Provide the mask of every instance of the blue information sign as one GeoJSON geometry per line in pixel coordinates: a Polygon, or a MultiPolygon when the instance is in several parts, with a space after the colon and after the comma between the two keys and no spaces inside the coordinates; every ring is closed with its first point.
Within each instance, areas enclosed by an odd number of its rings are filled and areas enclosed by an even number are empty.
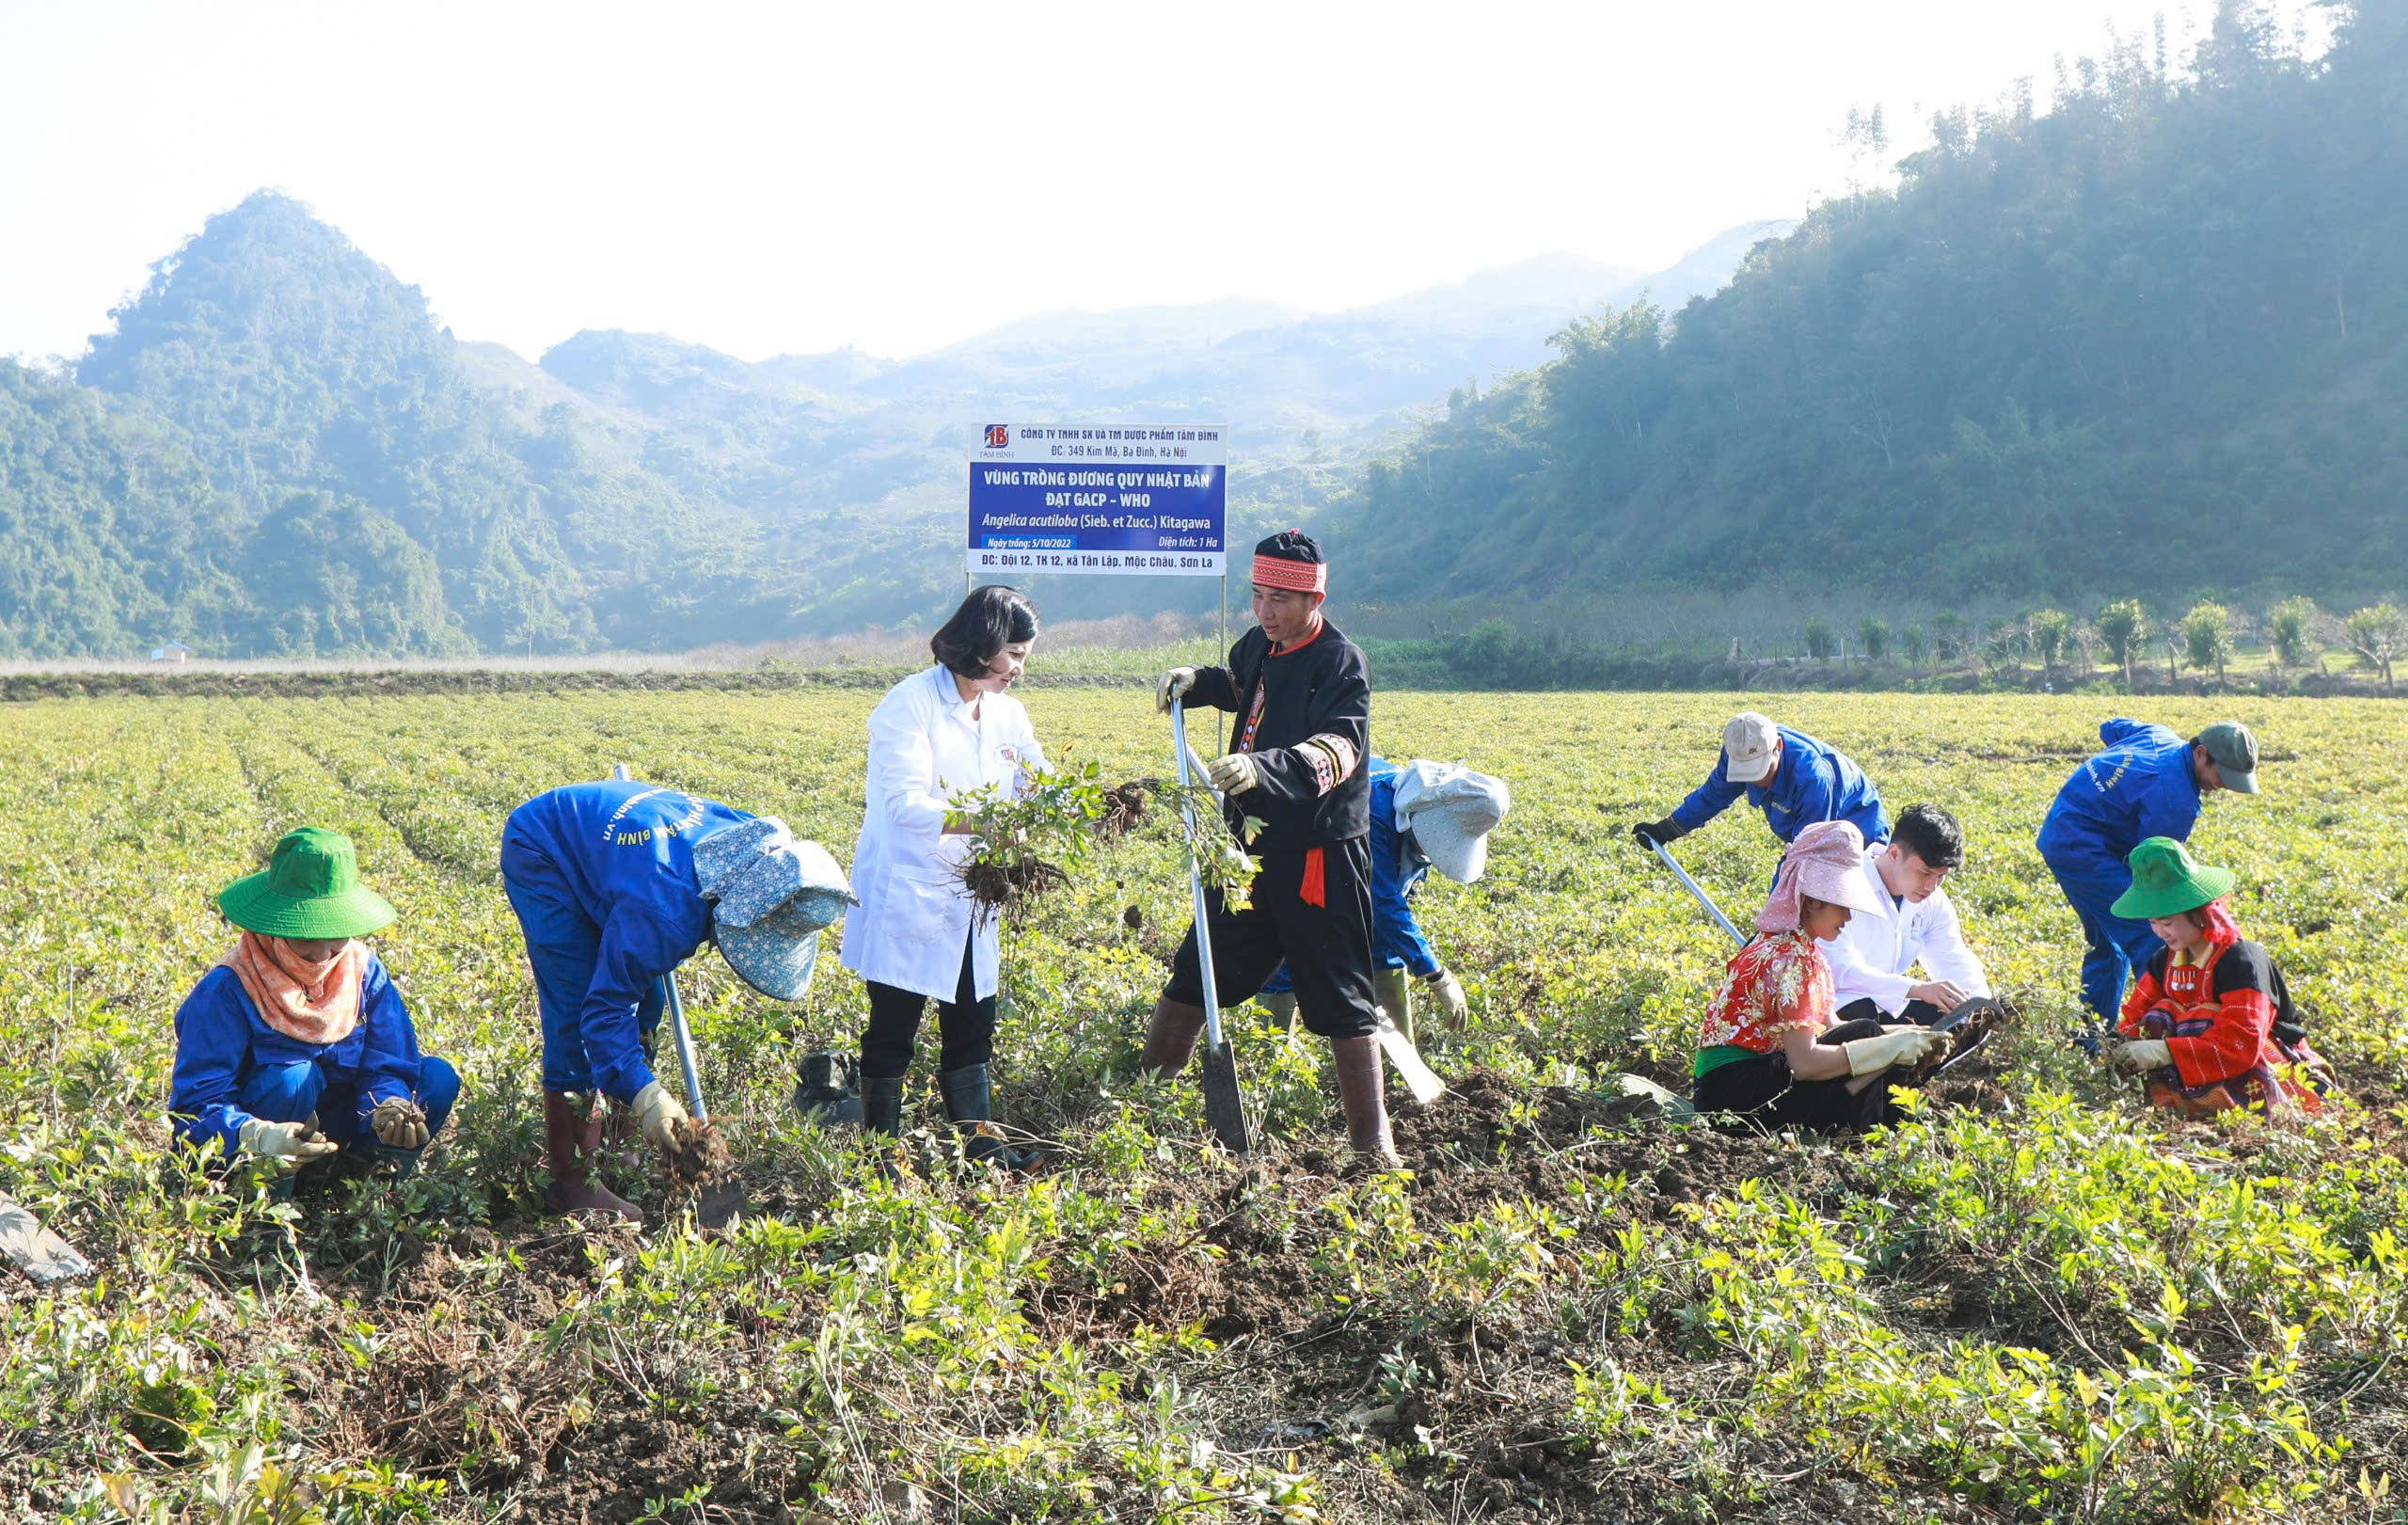
{"type": "Polygon", "coordinates": [[[1217,425],[1047,426],[989,424],[970,463],[967,564],[974,580],[1018,572],[1218,576],[1226,570],[1227,430],[1217,425]]]}

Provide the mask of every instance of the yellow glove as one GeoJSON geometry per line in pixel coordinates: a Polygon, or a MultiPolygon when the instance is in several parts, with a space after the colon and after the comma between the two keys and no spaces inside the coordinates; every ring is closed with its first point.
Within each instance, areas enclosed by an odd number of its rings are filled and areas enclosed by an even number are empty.
{"type": "Polygon", "coordinates": [[[403,1150],[415,1150],[424,1147],[430,1136],[424,1112],[414,1101],[404,1098],[390,1098],[378,1104],[371,1114],[371,1127],[378,1141],[387,1147],[403,1150]]]}
{"type": "Polygon", "coordinates": [[[2119,1069],[2135,1072],[2166,1067],[2174,1064],[2169,1043],[2163,1040],[2145,1038],[2126,1040],[2109,1052],[2110,1062],[2119,1069]]]}
{"type": "Polygon", "coordinates": [[[1443,967],[1423,978],[1439,1008],[1447,1026],[1454,1032],[1463,1032],[1467,1022],[1467,999],[1460,980],[1449,970],[1443,967]]]}
{"type": "Polygon", "coordinates": [[[339,1145],[318,1136],[311,1122],[283,1122],[254,1119],[238,1129],[238,1140],[243,1150],[273,1167],[278,1174],[293,1172],[319,1159],[337,1152],[339,1145]]]}
{"type": "Polygon", "coordinates": [[[1212,760],[1208,766],[1208,773],[1214,787],[1226,797],[1239,796],[1253,790],[1259,784],[1258,767],[1252,755],[1242,753],[1232,753],[1212,760]]]}
{"type": "Polygon", "coordinates": [[[1952,1041],[1947,1035],[1923,1026],[1893,1029],[1878,1036],[1850,1041],[1843,1046],[1853,1076],[1871,1075],[1901,1064],[1912,1068],[1944,1053],[1952,1041]]]}
{"type": "Polygon", "coordinates": [[[656,1150],[666,1154],[674,1145],[673,1124],[687,1121],[689,1116],[681,1103],[656,1079],[638,1093],[630,1104],[630,1111],[642,1136],[656,1150]]]}
{"type": "Polygon", "coordinates": [[[1156,692],[1157,710],[1161,713],[1168,713],[1175,702],[1183,697],[1195,683],[1197,671],[1195,667],[1175,667],[1164,672],[1158,681],[1156,692]]]}

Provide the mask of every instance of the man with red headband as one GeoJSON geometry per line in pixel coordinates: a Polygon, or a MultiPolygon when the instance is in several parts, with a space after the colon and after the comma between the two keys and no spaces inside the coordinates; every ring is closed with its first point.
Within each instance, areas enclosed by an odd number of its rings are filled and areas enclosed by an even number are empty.
{"type": "MultiPolygon", "coordinates": [[[[1293,529],[1259,542],[1254,552],[1252,606],[1258,624],[1231,647],[1226,667],[1173,668],[1158,683],[1157,708],[1208,707],[1235,713],[1229,750],[1208,766],[1234,832],[1251,816],[1263,824],[1248,847],[1261,864],[1244,909],[1231,911],[1212,890],[1207,903],[1218,997],[1226,1005],[1244,1005],[1285,961],[1306,1028],[1332,1040],[1350,1141],[1357,1153],[1386,1168],[1398,1165],[1385,1104],[1371,953],[1368,666],[1364,654],[1323,616],[1327,568],[1319,544],[1293,529]]],[[[1206,1021],[1196,935],[1190,929],[1152,1017],[1140,1064],[1167,1077],[1182,1069],[1206,1021]]]]}

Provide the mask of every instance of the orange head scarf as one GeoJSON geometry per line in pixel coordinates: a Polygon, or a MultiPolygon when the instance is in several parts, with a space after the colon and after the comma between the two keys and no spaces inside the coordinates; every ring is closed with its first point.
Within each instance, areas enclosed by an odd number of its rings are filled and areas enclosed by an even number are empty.
{"type": "Polygon", "coordinates": [[[306,1043],[331,1044],[348,1036],[357,1024],[368,953],[357,939],[346,940],[337,952],[320,962],[303,960],[288,939],[243,930],[236,945],[220,961],[232,970],[262,1020],[274,1030],[306,1043]]]}

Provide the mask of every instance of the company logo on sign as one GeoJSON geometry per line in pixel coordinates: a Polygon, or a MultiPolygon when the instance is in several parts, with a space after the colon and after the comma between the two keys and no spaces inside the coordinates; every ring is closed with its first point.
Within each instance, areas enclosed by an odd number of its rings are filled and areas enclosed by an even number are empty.
{"type": "Polygon", "coordinates": [[[1002,424],[991,424],[985,427],[985,448],[991,450],[1002,450],[1009,447],[1009,426],[1002,424]]]}

